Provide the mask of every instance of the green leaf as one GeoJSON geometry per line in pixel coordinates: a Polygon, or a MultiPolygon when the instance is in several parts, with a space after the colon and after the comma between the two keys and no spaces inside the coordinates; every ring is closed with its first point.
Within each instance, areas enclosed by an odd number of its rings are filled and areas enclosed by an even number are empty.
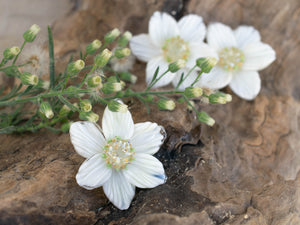
{"type": "Polygon", "coordinates": [[[55,69],[54,52],[53,39],[52,32],[50,26],[48,26],[48,32],[49,48],[49,67],[50,83],[50,88],[53,89],[55,85],[55,69]]]}

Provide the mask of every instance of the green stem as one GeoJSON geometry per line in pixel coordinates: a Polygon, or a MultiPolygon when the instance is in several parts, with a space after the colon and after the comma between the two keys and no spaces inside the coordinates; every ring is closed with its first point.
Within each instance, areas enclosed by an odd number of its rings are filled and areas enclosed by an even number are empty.
{"type": "Polygon", "coordinates": [[[168,71],[169,73],[169,69],[168,69],[156,79],[155,80],[152,84],[149,85],[145,91],[145,92],[149,92],[147,91],[149,90],[164,76],[168,71]]]}
{"type": "Polygon", "coordinates": [[[190,74],[197,66],[196,64],[192,69],[189,70],[189,71],[177,85],[175,89],[178,89],[181,84],[185,81],[190,74]]]}
{"type": "Polygon", "coordinates": [[[25,39],[20,49],[20,51],[16,56],[13,61],[12,65],[14,65],[17,60],[25,45],[27,43],[25,39]]]}
{"type": "Polygon", "coordinates": [[[18,104],[24,102],[33,101],[37,101],[38,99],[45,98],[49,98],[58,96],[67,95],[74,96],[80,93],[89,93],[92,91],[88,89],[81,89],[74,91],[75,90],[69,91],[68,90],[62,91],[51,91],[47,93],[36,95],[38,96],[34,96],[20,99],[16,99],[5,101],[0,102],[0,106],[5,106],[18,104]]]}
{"type": "Polygon", "coordinates": [[[197,77],[193,83],[192,82],[191,87],[193,87],[195,83],[196,83],[200,80],[199,79],[203,72],[201,71],[200,71],[197,77]]]}
{"type": "Polygon", "coordinates": [[[97,67],[95,64],[88,74],[85,75],[80,85],[79,84],[79,88],[83,88],[82,87],[84,84],[87,77],[94,72],[94,71],[97,67]]]}

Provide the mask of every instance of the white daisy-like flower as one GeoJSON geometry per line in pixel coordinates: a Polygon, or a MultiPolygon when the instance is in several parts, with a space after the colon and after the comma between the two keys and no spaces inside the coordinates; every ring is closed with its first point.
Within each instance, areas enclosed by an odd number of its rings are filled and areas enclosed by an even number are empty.
{"type": "MultiPolygon", "coordinates": [[[[149,34],[141,34],[133,37],[130,42],[130,47],[139,60],[147,62],[146,73],[146,83],[150,83],[158,66],[161,74],[167,70],[170,63],[180,60],[180,59],[186,61],[186,66],[175,73],[168,72],[153,86],[154,88],[167,85],[172,82],[175,87],[178,83],[183,72],[187,74],[189,70],[194,67],[196,63],[196,59],[209,56],[213,57],[217,57],[216,52],[206,44],[202,42],[205,38],[206,28],[201,17],[193,14],[185,16],[178,21],[178,24],[175,19],[166,13],[154,12],[154,13],[149,22],[149,34]]],[[[197,72],[193,71],[190,75],[180,87],[180,89],[190,86],[197,76],[197,72]]]]}
{"type": "Polygon", "coordinates": [[[147,122],[134,124],[130,112],[123,113],[119,112],[111,112],[106,106],[102,121],[102,129],[94,123],[88,122],[76,122],[71,125],[70,130],[71,141],[77,153],[86,158],[79,170],[76,176],[77,183],[81,186],[89,190],[103,186],[104,193],[113,204],[120,209],[123,210],[128,208],[135,194],[135,186],[141,188],[153,188],[166,182],[166,177],[162,163],[153,156],[159,149],[164,139],[164,132],[163,128],[155,123],[147,122]]]}
{"type": "Polygon", "coordinates": [[[247,100],[251,100],[255,98],[259,92],[261,87],[261,81],[257,71],[264,69],[274,61],[276,57],[275,51],[267,44],[261,42],[259,32],[251,26],[240,26],[234,31],[229,27],[220,23],[215,23],[208,26],[207,37],[207,43],[218,52],[219,59],[218,64],[209,72],[211,73],[201,75],[200,81],[197,85],[214,89],[219,89],[229,85],[233,92],[242,98],[247,100]]]}

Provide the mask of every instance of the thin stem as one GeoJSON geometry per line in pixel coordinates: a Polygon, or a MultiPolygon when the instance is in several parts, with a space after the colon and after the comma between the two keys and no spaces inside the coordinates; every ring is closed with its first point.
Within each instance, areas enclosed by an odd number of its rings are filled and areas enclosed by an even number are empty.
{"type": "Polygon", "coordinates": [[[80,85],[79,84],[79,88],[83,88],[82,87],[84,84],[87,77],[94,72],[94,71],[97,67],[95,64],[88,74],[85,75],[80,85]]]}
{"type": "Polygon", "coordinates": [[[14,65],[19,56],[23,49],[26,43],[27,43],[25,39],[21,47],[19,52],[14,59],[12,65],[14,65]]]}
{"type": "Polygon", "coordinates": [[[184,82],[191,73],[197,66],[196,64],[192,69],[189,70],[189,71],[178,84],[177,83],[176,89],[178,89],[180,85],[184,82]]]}
{"type": "Polygon", "coordinates": [[[196,83],[200,80],[199,79],[203,72],[201,71],[200,71],[197,77],[193,83],[190,85],[193,87],[195,83],[196,83]]]}
{"type": "Polygon", "coordinates": [[[80,89],[73,91],[75,90],[68,91],[70,90],[60,91],[53,91],[35,96],[19,99],[18,98],[16,99],[5,101],[0,102],[0,106],[14,105],[17,104],[24,102],[32,101],[34,102],[42,98],[49,98],[58,96],[67,95],[73,96],[80,93],[89,93],[92,91],[89,89],[80,89]]]}
{"type": "Polygon", "coordinates": [[[168,69],[156,79],[155,80],[152,84],[149,85],[145,91],[145,92],[149,92],[147,91],[152,88],[165,74],[169,72],[169,69],[168,69]]]}

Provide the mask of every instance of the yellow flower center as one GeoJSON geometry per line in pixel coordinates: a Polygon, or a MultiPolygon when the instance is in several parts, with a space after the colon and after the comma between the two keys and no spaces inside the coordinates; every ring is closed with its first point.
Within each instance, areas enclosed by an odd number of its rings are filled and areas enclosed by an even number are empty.
{"type": "Polygon", "coordinates": [[[132,146],[128,140],[124,140],[118,137],[114,137],[116,138],[109,139],[106,144],[103,148],[104,154],[103,152],[103,157],[105,160],[108,167],[112,167],[116,169],[117,170],[124,169],[133,159],[134,161],[134,157],[133,157],[135,153],[133,148],[132,147],[132,146]]]}
{"type": "Polygon", "coordinates": [[[164,44],[162,48],[163,52],[163,55],[166,61],[170,63],[173,62],[174,62],[180,59],[187,61],[188,58],[190,54],[190,50],[188,44],[188,42],[186,42],[183,40],[178,36],[167,39],[164,43],[164,44]]]}
{"type": "Polygon", "coordinates": [[[241,69],[245,59],[243,52],[239,49],[235,47],[225,47],[227,48],[223,48],[219,53],[219,59],[218,66],[222,67],[225,70],[231,72],[236,71],[241,69]]]}

